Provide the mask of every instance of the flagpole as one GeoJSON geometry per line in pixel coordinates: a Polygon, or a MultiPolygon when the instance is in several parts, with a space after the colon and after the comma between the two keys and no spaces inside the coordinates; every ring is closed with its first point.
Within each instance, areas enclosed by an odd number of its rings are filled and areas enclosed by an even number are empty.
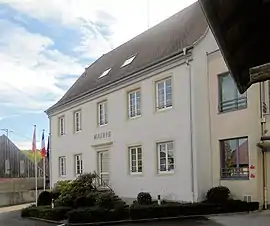
{"type": "Polygon", "coordinates": [[[45,157],[43,157],[43,177],[44,191],[46,190],[46,172],[45,169],[46,171],[45,161],[45,157]]]}
{"type": "Polygon", "coordinates": [[[33,149],[35,156],[35,196],[36,206],[37,206],[38,190],[38,186],[37,171],[37,157],[36,142],[36,125],[34,125],[34,133],[33,144],[34,148],[33,146],[34,151],[33,149]]]}

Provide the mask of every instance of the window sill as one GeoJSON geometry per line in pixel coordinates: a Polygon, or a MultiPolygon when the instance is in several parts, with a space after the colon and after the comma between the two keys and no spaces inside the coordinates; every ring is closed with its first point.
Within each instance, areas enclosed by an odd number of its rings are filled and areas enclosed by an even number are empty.
{"type": "Polygon", "coordinates": [[[171,110],[173,108],[171,105],[170,107],[160,108],[160,109],[157,107],[156,106],[156,111],[157,113],[164,112],[171,110]]]}
{"type": "Polygon", "coordinates": [[[60,175],[59,178],[64,179],[66,178],[66,175],[60,175]]]}
{"type": "Polygon", "coordinates": [[[75,134],[77,134],[81,133],[82,130],[81,129],[77,131],[75,131],[75,134]]]}
{"type": "Polygon", "coordinates": [[[174,173],[174,171],[158,171],[158,175],[173,175],[174,173]]]}
{"type": "Polygon", "coordinates": [[[239,111],[247,109],[247,106],[243,107],[229,109],[225,111],[223,111],[219,110],[218,113],[219,114],[224,114],[232,112],[239,111]]]}
{"type": "Polygon", "coordinates": [[[128,120],[133,120],[137,119],[141,117],[141,115],[137,115],[132,117],[128,116],[128,120]]]}
{"type": "Polygon", "coordinates": [[[104,127],[108,125],[108,122],[107,124],[103,124],[103,125],[98,124],[99,129],[100,128],[104,127]]]}
{"type": "Polygon", "coordinates": [[[249,177],[231,177],[229,178],[222,178],[219,180],[224,181],[245,181],[249,180],[249,177]]]}

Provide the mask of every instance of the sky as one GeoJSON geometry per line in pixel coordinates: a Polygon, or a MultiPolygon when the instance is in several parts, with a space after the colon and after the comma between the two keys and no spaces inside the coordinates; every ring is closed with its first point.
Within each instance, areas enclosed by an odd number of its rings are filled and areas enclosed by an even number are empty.
{"type": "Polygon", "coordinates": [[[49,130],[49,121],[44,111],[60,99],[68,89],[92,62],[104,54],[181,10],[196,1],[193,0],[94,0],[0,0],[0,124],[0,135],[5,133],[2,129],[12,130],[9,134],[10,139],[21,149],[31,149],[31,145],[33,133],[33,125],[37,125],[37,149],[40,145],[41,133],[44,128],[46,138],[49,130]]]}

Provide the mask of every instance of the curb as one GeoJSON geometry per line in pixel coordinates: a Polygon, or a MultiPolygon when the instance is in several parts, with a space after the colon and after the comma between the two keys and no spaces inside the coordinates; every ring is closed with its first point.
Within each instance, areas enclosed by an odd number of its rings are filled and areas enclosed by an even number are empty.
{"type": "Polygon", "coordinates": [[[63,224],[63,222],[50,220],[45,219],[41,218],[29,217],[27,219],[38,221],[49,223],[50,223],[54,224],[59,225],[63,224]]]}
{"type": "Polygon", "coordinates": [[[58,225],[73,226],[89,226],[108,225],[122,224],[129,223],[134,223],[153,222],[159,221],[182,220],[194,219],[203,220],[210,220],[208,219],[212,217],[225,216],[241,215],[245,215],[253,213],[261,212],[263,212],[259,210],[257,211],[238,212],[236,213],[224,213],[218,214],[200,215],[184,216],[172,217],[158,218],[140,219],[130,220],[110,221],[102,222],[82,223],[66,223],[62,221],[56,221],[39,218],[29,217],[28,219],[44,222],[50,223],[58,225]]]}

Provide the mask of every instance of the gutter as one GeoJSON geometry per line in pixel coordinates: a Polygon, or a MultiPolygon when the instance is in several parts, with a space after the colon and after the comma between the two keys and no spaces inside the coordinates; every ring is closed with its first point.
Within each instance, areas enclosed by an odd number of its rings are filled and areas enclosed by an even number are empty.
{"type": "MultiPolygon", "coordinates": [[[[195,179],[194,160],[194,154],[193,135],[193,117],[192,98],[192,83],[191,72],[191,68],[190,63],[188,57],[186,57],[186,64],[188,72],[189,80],[189,99],[190,125],[190,146],[191,152],[190,150],[191,164],[191,184],[192,200],[193,204],[195,201],[195,179]]],[[[183,51],[184,55],[185,57],[187,52],[187,51],[185,47],[183,51]]]]}

